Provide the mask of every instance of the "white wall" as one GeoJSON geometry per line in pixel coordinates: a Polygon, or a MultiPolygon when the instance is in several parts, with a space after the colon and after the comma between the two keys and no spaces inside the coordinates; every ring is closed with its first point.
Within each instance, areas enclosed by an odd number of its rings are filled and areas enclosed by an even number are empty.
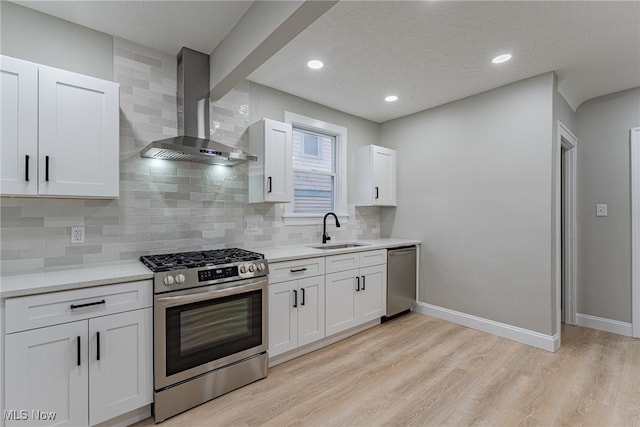
{"type": "Polygon", "coordinates": [[[584,314],[625,322],[631,322],[631,266],[630,167],[630,129],[640,126],[640,87],[592,99],[582,104],[576,111],[578,144],[577,182],[578,200],[577,214],[578,226],[578,312],[584,314]],[[608,204],[608,217],[595,217],[596,203],[608,204]]]}
{"type": "Polygon", "coordinates": [[[96,31],[5,1],[0,1],[0,53],[6,55],[33,62],[80,73],[108,80],[113,80],[113,40],[110,35],[96,31]]]}
{"type": "Polygon", "coordinates": [[[413,115],[383,123],[380,134],[381,144],[398,150],[398,208],[382,210],[382,234],[419,239],[423,242],[420,301],[549,335],[554,334],[551,269],[552,253],[552,138],[554,74],[548,73],[413,115]]]}

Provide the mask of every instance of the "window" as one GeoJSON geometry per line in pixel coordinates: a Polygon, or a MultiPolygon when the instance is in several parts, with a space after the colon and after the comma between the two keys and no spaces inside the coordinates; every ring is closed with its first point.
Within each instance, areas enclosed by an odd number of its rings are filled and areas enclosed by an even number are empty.
{"type": "Polygon", "coordinates": [[[294,198],[293,203],[285,204],[285,224],[320,224],[326,212],[335,212],[342,220],[346,220],[346,142],[347,132],[346,128],[285,111],[285,121],[292,124],[293,132],[293,154],[294,198]]]}

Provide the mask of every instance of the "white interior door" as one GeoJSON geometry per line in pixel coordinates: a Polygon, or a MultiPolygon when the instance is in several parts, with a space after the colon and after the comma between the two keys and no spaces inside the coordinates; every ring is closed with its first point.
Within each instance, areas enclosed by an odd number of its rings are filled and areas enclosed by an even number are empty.
{"type": "Polygon", "coordinates": [[[631,130],[631,167],[632,227],[632,335],[636,338],[640,338],[640,128],[635,128],[631,130]]]}

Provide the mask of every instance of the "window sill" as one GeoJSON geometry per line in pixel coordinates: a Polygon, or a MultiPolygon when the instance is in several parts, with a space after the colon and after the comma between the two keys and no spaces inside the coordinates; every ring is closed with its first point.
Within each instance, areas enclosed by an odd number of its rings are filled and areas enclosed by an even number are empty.
{"type": "MultiPolygon", "coordinates": [[[[323,223],[324,214],[284,214],[282,216],[284,221],[284,225],[322,225],[323,223]]],[[[348,224],[349,215],[345,213],[337,213],[338,218],[341,224],[348,224]]],[[[329,221],[333,221],[334,219],[330,217],[329,221]]]]}

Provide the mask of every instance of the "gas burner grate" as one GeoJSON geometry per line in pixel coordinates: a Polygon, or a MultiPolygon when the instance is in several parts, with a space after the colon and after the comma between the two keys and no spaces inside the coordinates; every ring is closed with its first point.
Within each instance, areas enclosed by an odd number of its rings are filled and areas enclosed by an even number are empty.
{"type": "Polygon", "coordinates": [[[223,249],[166,254],[150,255],[141,256],[140,259],[148,268],[154,272],[172,271],[182,269],[224,265],[260,259],[264,259],[264,255],[258,253],[236,248],[226,248],[223,249]]]}

